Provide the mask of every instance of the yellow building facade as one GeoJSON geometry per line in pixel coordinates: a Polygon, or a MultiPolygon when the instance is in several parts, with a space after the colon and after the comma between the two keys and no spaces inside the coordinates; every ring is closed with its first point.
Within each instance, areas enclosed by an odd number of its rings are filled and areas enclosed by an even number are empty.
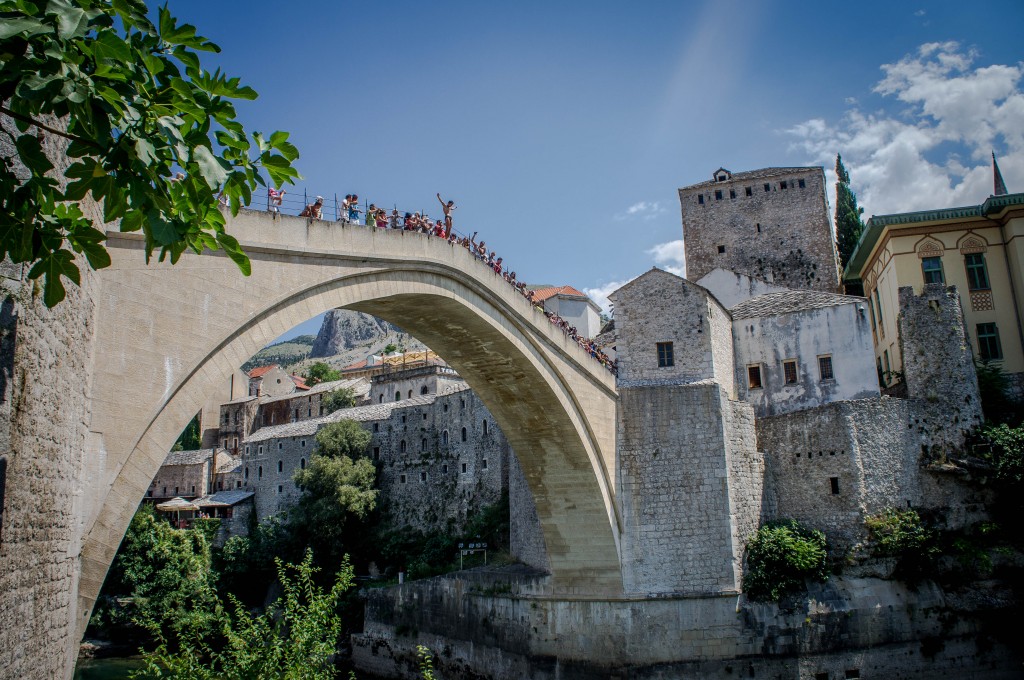
{"type": "Polygon", "coordinates": [[[870,218],[845,271],[844,279],[848,282],[860,281],[869,304],[878,370],[886,386],[896,382],[903,364],[897,334],[898,288],[910,285],[918,295],[926,283],[954,284],[960,293],[968,336],[976,359],[997,362],[1012,378],[1018,391],[1024,388],[1024,210],[1024,193],[992,196],[981,205],[947,209],[878,216],[870,218]]]}

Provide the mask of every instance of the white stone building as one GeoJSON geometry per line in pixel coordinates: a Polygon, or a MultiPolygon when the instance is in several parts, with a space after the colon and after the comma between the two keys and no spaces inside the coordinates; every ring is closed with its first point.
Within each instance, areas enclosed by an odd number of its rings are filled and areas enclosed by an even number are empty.
{"type": "Polygon", "coordinates": [[[595,303],[584,293],[569,285],[541,288],[534,290],[534,299],[543,304],[545,311],[555,314],[563,319],[571,326],[575,327],[580,334],[587,338],[595,338],[600,332],[601,325],[600,312],[600,307],[595,303]]]}

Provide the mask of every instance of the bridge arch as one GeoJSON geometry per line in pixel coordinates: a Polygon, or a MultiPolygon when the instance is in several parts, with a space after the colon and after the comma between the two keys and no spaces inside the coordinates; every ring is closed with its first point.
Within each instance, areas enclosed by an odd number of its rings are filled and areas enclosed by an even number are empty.
{"type": "Polygon", "coordinates": [[[79,599],[81,631],[136,506],[180,431],[205,402],[248,357],[290,328],[328,309],[343,307],[369,313],[399,325],[434,349],[466,379],[502,427],[518,458],[536,501],[556,592],[621,593],[613,467],[616,398],[613,378],[530,306],[517,292],[460,248],[420,234],[382,231],[243,211],[229,226],[252,258],[253,276],[243,279],[228,259],[218,254],[187,255],[176,265],[143,266],[142,242],[131,235],[109,234],[113,267],[102,271],[92,386],[92,422],[90,441],[94,491],[84,529],[79,599]]]}

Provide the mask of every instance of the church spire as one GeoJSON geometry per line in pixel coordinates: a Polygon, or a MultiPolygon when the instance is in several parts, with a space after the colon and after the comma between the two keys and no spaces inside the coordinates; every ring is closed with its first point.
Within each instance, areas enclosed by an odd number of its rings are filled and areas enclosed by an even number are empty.
{"type": "Polygon", "coordinates": [[[999,168],[993,150],[992,155],[992,159],[994,183],[994,196],[1005,195],[1009,193],[1007,189],[999,168]]]}

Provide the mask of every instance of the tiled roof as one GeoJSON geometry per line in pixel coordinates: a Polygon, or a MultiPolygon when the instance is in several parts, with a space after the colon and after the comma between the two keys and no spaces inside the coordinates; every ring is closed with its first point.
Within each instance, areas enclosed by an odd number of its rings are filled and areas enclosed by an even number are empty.
{"type": "Polygon", "coordinates": [[[257,399],[258,397],[251,395],[240,397],[230,401],[224,403],[222,406],[227,405],[232,405],[244,403],[257,399]]]}
{"type": "Polygon", "coordinates": [[[313,386],[306,391],[299,393],[293,393],[277,396],[260,398],[261,404],[265,404],[280,401],[310,396],[314,394],[346,388],[352,389],[356,397],[364,396],[369,393],[370,384],[365,378],[360,377],[356,378],[350,378],[334,381],[319,383],[313,386]]]}
{"type": "Polygon", "coordinates": [[[199,507],[220,507],[233,506],[254,496],[254,492],[237,489],[234,490],[220,491],[213,494],[196,499],[193,504],[199,507]]]}
{"type": "Polygon", "coordinates": [[[211,447],[206,449],[184,451],[173,451],[168,454],[163,463],[163,466],[186,465],[191,465],[200,464],[210,459],[214,450],[211,447]]]}
{"type": "Polygon", "coordinates": [[[841,305],[864,302],[863,298],[855,296],[842,295],[816,291],[803,291],[791,290],[783,292],[770,293],[749,299],[736,305],[729,310],[734,320],[749,318],[758,318],[841,305]]]}
{"type": "Polygon", "coordinates": [[[364,360],[351,364],[340,369],[341,371],[354,370],[359,369],[367,367],[368,359],[364,359],[364,360]]]}
{"type": "Polygon", "coordinates": [[[306,382],[305,378],[293,374],[289,376],[298,390],[309,390],[310,386],[306,382]]]}
{"type": "Polygon", "coordinates": [[[269,365],[255,368],[250,371],[249,375],[250,379],[257,378],[261,377],[272,369],[277,367],[277,364],[271,364],[269,365]]]}
{"type": "Polygon", "coordinates": [[[241,459],[229,456],[219,456],[216,471],[217,474],[223,474],[237,471],[241,466],[241,459]]]}
{"type": "Polygon", "coordinates": [[[587,297],[584,293],[569,285],[555,287],[543,288],[534,291],[534,299],[539,302],[558,295],[566,295],[580,297],[587,297]]]}
{"type": "MultiPolygon", "coordinates": [[[[731,173],[731,178],[724,182],[719,182],[713,178],[713,179],[684,187],[680,190],[686,190],[726,184],[733,182],[749,181],[793,174],[816,170],[821,170],[821,167],[773,167],[741,172],[731,173]]],[[[720,167],[719,171],[724,169],[720,167]]]]}
{"type": "MultiPolygon", "coordinates": [[[[286,437],[313,436],[322,425],[346,419],[363,422],[387,419],[395,409],[427,405],[432,404],[441,394],[428,394],[397,401],[392,401],[338,410],[326,416],[285,424],[261,428],[247,437],[245,443],[251,443],[286,437]]],[[[454,394],[470,388],[466,385],[451,385],[443,394],[454,394]]]]}

